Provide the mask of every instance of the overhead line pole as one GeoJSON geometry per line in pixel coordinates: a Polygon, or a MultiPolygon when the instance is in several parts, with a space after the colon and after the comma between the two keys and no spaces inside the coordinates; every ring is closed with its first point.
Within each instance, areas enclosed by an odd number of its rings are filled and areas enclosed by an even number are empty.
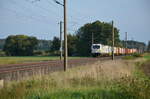
{"type": "Polygon", "coordinates": [[[67,17],[66,12],[67,14],[66,7],[66,0],[64,0],[64,71],[68,70],[67,69],[68,61],[68,54],[67,41],[67,18],[66,15],[67,17]]]}
{"type": "Polygon", "coordinates": [[[63,0],[63,4],[62,5],[59,1],[55,0],[54,1],[54,2],[62,6],[63,6],[64,10],[64,71],[68,70],[67,69],[68,61],[68,53],[67,40],[67,13],[66,0],[63,0]]]}
{"type": "Polygon", "coordinates": [[[125,32],[125,55],[127,55],[127,46],[128,34],[129,33],[125,32]]]}
{"type": "Polygon", "coordinates": [[[62,60],[62,55],[63,57],[62,53],[63,49],[62,51],[62,21],[60,21],[60,60],[62,60]]]}
{"type": "Polygon", "coordinates": [[[114,21],[112,21],[112,60],[114,60],[114,21]]]}
{"type": "Polygon", "coordinates": [[[92,46],[94,43],[94,35],[92,31],[92,46]]]}

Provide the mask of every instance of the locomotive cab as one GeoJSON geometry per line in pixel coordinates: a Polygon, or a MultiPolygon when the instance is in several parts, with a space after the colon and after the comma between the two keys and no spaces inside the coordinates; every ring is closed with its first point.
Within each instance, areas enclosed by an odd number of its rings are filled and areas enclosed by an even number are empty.
{"type": "Polygon", "coordinates": [[[101,52],[101,44],[92,44],[91,48],[92,54],[92,56],[96,57],[94,56],[100,56],[101,54],[100,50],[101,52]]]}

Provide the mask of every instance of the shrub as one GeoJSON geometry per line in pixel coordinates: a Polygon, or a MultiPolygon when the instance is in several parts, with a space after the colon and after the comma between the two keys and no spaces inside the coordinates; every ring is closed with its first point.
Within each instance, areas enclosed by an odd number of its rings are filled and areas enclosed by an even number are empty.
{"type": "Polygon", "coordinates": [[[130,59],[134,59],[134,57],[132,56],[124,56],[123,59],[125,59],[129,60],[130,59]]]}
{"type": "Polygon", "coordinates": [[[143,57],[143,55],[138,53],[134,53],[133,56],[136,57],[143,57]]]}
{"type": "Polygon", "coordinates": [[[34,55],[36,56],[40,56],[44,55],[44,52],[42,51],[34,51],[34,55]]]}
{"type": "Polygon", "coordinates": [[[0,51],[0,56],[6,56],[6,53],[4,51],[0,51]]]}

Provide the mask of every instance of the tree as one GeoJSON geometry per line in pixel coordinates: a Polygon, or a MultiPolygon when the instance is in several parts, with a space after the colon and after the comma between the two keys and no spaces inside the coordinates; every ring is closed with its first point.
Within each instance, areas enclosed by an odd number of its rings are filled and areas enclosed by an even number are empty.
{"type": "Polygon", "coordinates": [[[2,50],[5,43],[5,39],[0,39],[0,50],[2,50]]]}
{"type": "MultiPolygon", "coordinates": [[[[109,23],[102,22],[98,21],[94,21],[96,22],[86,24],[80,28],[77,32],[78,41],[77,44],[77,51],[80,55],[85,56],[89,56],[91,53],[92,37],[92,32],[93,34],[94,43],[100,43],[106,45],[112,45],[112,25],[109,23]]],[[[115,26],[114,30],[115,38],[115,46],[120,46],[119,31],[115,26]]]]}
{"type": "Polygon", "coordinates": [[[33,51],[36,47],[37,43],[38,45],[38,41],[35,37],[31,37],[24,35],[11,35],[13,36],[8,36],[6,40],[4,45],[4,49],[3,49],[6,53],[7,55],[16,56],[28,56],[33,55],[33,51]]]}
{"type": "Polygon", "coordinates": [[[77,36],[75,35],[68,34],[67,36],[68,40],[68,55],[71,56],[76,54],[77,53],[76,44],[77,40],[77,36]]]}
{"type": "Polygon", "coordinates": [[[51,40],[38,40],[38,43],[37,50],[41,50],[48,51],[50,50],[51,42],[52,44],[51,40]]]}
{"type": "Polygon", "coordinates": [[[147,51],[150,52],[150,41],[148,42],[147,51]]]}
{"type": "Polygon", "coordinates": [[[54,39],[52,41],[51,49],[50,49],[52,52],[57,51],[61,50],[60,49],[60,39],[58,37],[54,37],[54,39]]]}

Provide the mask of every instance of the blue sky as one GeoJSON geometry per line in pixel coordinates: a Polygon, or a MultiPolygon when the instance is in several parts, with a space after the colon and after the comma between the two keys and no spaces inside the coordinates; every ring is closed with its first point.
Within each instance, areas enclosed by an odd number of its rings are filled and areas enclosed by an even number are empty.
{"type": "MultiPolygon", "coordinates": [[[[97,20],[108,22],[109,22],[114,19],[115,25],[120,31],[120,38],[124,40],[125,32],[128,32],[128,39],[133,39],[138,41],[147,42],[150,38],[150,0],[67,0],[67,5],[68,12],[67,16],[68,20],[68,31],[69,33],[73,33],[80,27],[89,22],[93,22],[97,20]]],[[[23,34],[31,36],[35,36],[40,39],[51,39],[55,36],[59,36],[59,26],[58,22],[63,19],[63,7],[59,5],[58,5],[52,0],[41,0],[36,2],[32,2],[35,0],[0,0],[0,38],[4,38],[10,35],[23,34]]],[[[63,0],[59,0],[57,1],[63,2],[63,0]]]]}

